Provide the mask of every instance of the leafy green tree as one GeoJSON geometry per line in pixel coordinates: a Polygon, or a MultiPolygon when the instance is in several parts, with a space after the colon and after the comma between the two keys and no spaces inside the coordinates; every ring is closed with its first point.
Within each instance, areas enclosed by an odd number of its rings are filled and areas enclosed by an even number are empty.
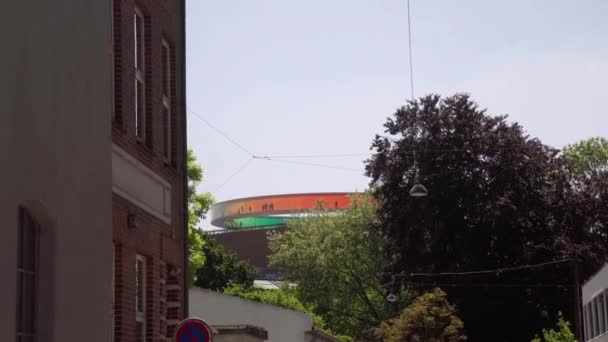
{"type": "Polygon", "coordinates": [[[412,304],[404,309],[399,316],[384,322],[380,325],[376,332],[377,336],[382,338],[386,342],[398,342],[402,341],[421,342],[451,342],[466,341],[466,337],[463,332],[464,328],[463,322],[457,317],[455,307],[449,303],[444,292],[438,288],[435,289],[416,298],[412,304]]]}
{"type": "Polygon", "coordinates": [[[203,179],[203,169],[197,161],[193,152],[190,148],[187,155],[188,175],[188,191],[187,195],[188,205],[188,245],[190,285],[193,285],[219,291],[223,291],[229,284],[234,283],[246,286],[252,286],[257,271],[245,261],[239,259],[234,255],[227,252],[222,246],[218,246],[198,228],[200,221],[204,219],[207,212],[214,203],[214,199],[211,193],[197,193],[196,188],[203,179]]]}
{"type": "Polygon", "coordinates": [[[567,194],[570,202],[574,202],[573,210],[579,212],[576,224],[589,228],[589,234],[599,241],[603,241],[608,245],[608,138],[594,137],[567,146],[563,150],[564,157],[568,163],[571,174],[570,184],[572,184],[571,191],[567,194]]]}
{"type": "MultiPolygon", "coordinates": [[[[373,153],[366,166],[379,207],[380,228],[391,240],[397,251],[398,260],[392,267],[407,274],[418,273],[460,272],[526,265],[573,257],[580,261],[583,277],[590,275],[608,258],[608,190],[607,179],[585,188],[576,186],[576,174],[569,171],[569,163],[554,149],[529,136],[519,124],[508,122],[506,116],[490,116],[466,95],[459,94],[451,97],[429,95],[408,103],[386,121],[384,134],[376,136],[372,144],[373,153]],[[415,182],[417,169],[420,181],[429,191],[428,197],[411,197],[408,192],[415,182]]],[[[558,311],[572,313],[573,297],[570,288],[557,286],[501,287],[502,284],[568,284],[572,282],[572,269],[570,264],[559,264],[536,269],[471,276],[433,278],[444,283],[487,284],[487,286],[461,286],[446,288],[450,298],[457,306],[467,326],[467,336],[474,341],[529,341],[536,332],[550,325],[558,311]]],[[[419,276],[408,280],[418,282],[430,280],[419,276]]]]}
{"type": "Polygon", "coordinates": [[[188,149],[187,156],[187,167],[188,187],[187,192],[188,214],[188,265],[190,284],[193,284],[196,279],[196,271],[205,264],[205,256],[202,249],[206,246],[206,242],[198,227],[199,222],[203,219],[210,208],[214,203],[214,199],[211,193],[197,193],[196,188],[203,179],[203,168],[198,164],[195,156],[193,150],[188,149]]]}
{"type": "Polygon", "coordinates": [[[595,173],[608,171],[608,139],[600,137],[593,137],[567,146],[563,150],[564,155],[568,161],[572,164],[574,170],[580,173],[595,173]]]}
{"type": "MultiPolygon", "coordinates": [[[[271,265],[280,268],[284,280],[297,284],[296,291],[298,299],[310,306],[312,310],[324,319],[333,331],[359,339],[371,336],[374,327],[391,316],[391,308],[385,300],[386,292],[379,278],[379,273],[383,271],[388,263],[386,241],[378,231],[369,228],[378,223],[375,203],[365,196],[354,196],[352,209],[341,212],[331,212],[320,209],[290,222],[284,233],[274,233],[269,236],[271,253],[270,261],[271,265]]],[[[399,294],[399,288],[394,289],[399,294]]]]}
{"type": "MultiPolygon", "coordinates": [[[[225,293],[247,299],[288,309],[306,313],[312,316],[313,320],[313,324],[315,328],[326,332],[334,336],[321,316],[316,314],[298,299],[296,290],[287,286],[274,290],[268,290],[249,288],[245,288],[239,285],[234,285],[226,289],[225,293]]],[[[349,342],[354,340],[347,336],[335,336],[342,341],[349,342]]]]}
{"type": "Polygon", "coordinates": [[[576,342],[576,338],[570,328],[570,323],[565,320],[561,312],[559,312],[558,316],[558,320],[556,330],[552,329],[548,330],[544,329],[543,330],[542,338],[537,336],[530,342],[576,342]]]}
{"type": "Polygon", "coordinates": [[[202,238],[203,243],[202,253],[205,260],[204,264],[196,270],[196,279],[193,285],[217,291],[223,291],[232,284],[240,286],[244,288],[250,288],[253,284],[257,272],[256,268],[252,266],[246,261],[238,258],[236,255],[229,253],[221,246],[216,245],[209,236],[203,235],[202,238]]]}

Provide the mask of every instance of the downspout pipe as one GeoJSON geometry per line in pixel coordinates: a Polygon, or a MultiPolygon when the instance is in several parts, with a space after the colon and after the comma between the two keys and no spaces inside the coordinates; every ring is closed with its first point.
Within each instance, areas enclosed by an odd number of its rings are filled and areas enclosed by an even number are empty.
{"type": "Polygon", "coordinates": [[[181,0],[180,8],[181,24],[181,39],[180,46],[181,50],[179,55],[181,60],[180,63],[181,82],[182,122],[182,161],[183,201],[183,251],[184,265],[182,275],[183,273],[183,318],[189,317],[189,297],[188,295],[189,289],[188,249],[188,207],[187,198],[188,194],[187,163],[187,152],[188,148],[187,141],[187,123],[186,80],[186,0],[181,0]]]}

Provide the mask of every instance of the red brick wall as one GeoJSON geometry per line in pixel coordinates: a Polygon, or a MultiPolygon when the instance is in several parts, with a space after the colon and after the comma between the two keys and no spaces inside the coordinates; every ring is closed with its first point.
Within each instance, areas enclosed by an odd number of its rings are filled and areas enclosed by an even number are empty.
{"type": "Polygon", "coordinates": [[[142,162],[169,180],[176,175],[175,168],[180,165],[184,147],[181,146],[182,128],[181,124],[185,113],[185,104],[181,103],[183,91],[182,87],[184,75],[179,72],[183,67],[180,53],[184,50],[181,44],[181,26],[184,19],[180,17],[179,7],[182,0],[145,0],[141,1],[125,0],[114,0],[115,21],[114,25],[115,67],[115,116],[113,134],[113,141],[122,148],[139,158],[142,162]],[[135,135],[135,109],[134,92],[135,84],[133,18],[135,5],[144,13],[146,24],[145,38],[147,55],[145,66],[147,135],[145,143],[138,142],[135,135]],[[172,71],[171,89],[173,142],[173,162],[166,166],[162,156],[163,148],[163,125],[162,82],[161,74],[162,66],[161,43],[164,38],[169,43],[172,53],[171,63],[172,71]]]}
{"type": "MultiPolygon", "coordinates": [[[[182,123],[185,118],[185,105],[182,101],[184,75],[179,72],[183,70],[182,59],[182,29],[184,19],[181,14],[181,0],[113,0],[114,12],[114,116],[112,134],[114,143],[122,148],[170,183],[172,191],[171,225],[163,222],[120,196],[113,194],[113,236],[115,247],[115,262],[114,317],[115,341],[135,341],[135,266],[137,253],[146,257],[147,302],[147,341],[163,341],[162,335],[167,336],[167,328],[162,322],[163,315],[167,316],[167,305],[161,302],[167,292],[164,286],[166,274],[160,274],[166,269],[165,264],[174,266],[182,273],[184,269],[183,258],[184,221],[185,214],[183,206],[184,152],[182,123]],[[134,58],[134,40],[133,19],[135,6],[144,13],[145,21],[145,49],[147,55],[145,60],[147,139],[143,142],[138,142],[135,135],[134,94],[135,81],[134,58]],[[163,38],[170,44],[172,55],[171,59],[172,71],[171,87],[172,117],[172,162],[167,164],[163,157],[162,59],[161,51],[163,38]],[[137,229],[127,228],[127,217],[130,212],[136,215],[137,229]]],[[[169,280],[183,290],[183,274],[169,280]]],[[[178,296],[179,304],[179,319],[183,318],[183,293],[178,296]]]]}

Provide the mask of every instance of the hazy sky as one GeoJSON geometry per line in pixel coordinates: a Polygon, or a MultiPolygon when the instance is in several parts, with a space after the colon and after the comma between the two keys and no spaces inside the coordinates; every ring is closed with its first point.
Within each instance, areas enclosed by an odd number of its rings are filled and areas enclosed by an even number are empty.
{"type": "MultiPolygon", "coordinates": [[[[251,157],[194,116],[188,114],[188,142],[205,169],[205,180],[199,190],[213,192],[217,200],[276,193],[361,190],[367,186],[362,164],[374,134],[381,132],[383,123],[410,95],[407,41],[407,0],[187,0],[187,53],[188,107],[257,155],[361,154],[353,157],[314,159],[290,159],[295,161],[331,165],[354,170],[341,170],[261,160],[255,160],[218,190],[219,186],[251,157]]],[[[604,101],[608,96],[608,1],[513,0],[509,1],[467,0],[411,0],[415,95],[470,92],[474,100],[494,114],[509,114],[511,120],[520,122],[530,134],[551,145],[562,145],[594,135],[608,136],[608,111],[604,101]]]]}

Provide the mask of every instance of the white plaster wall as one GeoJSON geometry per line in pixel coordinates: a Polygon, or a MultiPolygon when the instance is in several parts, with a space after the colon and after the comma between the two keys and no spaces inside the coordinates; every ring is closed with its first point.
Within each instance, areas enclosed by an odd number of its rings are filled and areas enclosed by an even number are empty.
{"type": "Polygon", "coordinates": [[[40,297],[38,303],[40,342],[110,341],[111,279],[111,111],[112,107],[111,0],[19,0],[2,2],[0,9],[0,40],[3,46],[0,61],[0,178],[0,266],[2,273],[0,289],[0,341],[15,341],[16,319],[16,258],[18,205],[27,205],[42,224],[40,297]]]}
{"type": "Polygon", "coordinates": [[[239,325],[246,324],[260,327],[268,330],[268,341],[275,342],[306,342],[305,332],[312,330],[313,323],[311,317],[304,313],[295,311],[223,294],[213,291],[192,287],[189,291],[189,312],[191,317],[201,318],[211,325],[239,325]]]}
{"type": "Polygon", "coordinates": [[[585,283],[582,289],[582,299],[584,305],[589,302],[591,298],[604,289],[608,288],[608,262],[594,275],[585,283]]]}

